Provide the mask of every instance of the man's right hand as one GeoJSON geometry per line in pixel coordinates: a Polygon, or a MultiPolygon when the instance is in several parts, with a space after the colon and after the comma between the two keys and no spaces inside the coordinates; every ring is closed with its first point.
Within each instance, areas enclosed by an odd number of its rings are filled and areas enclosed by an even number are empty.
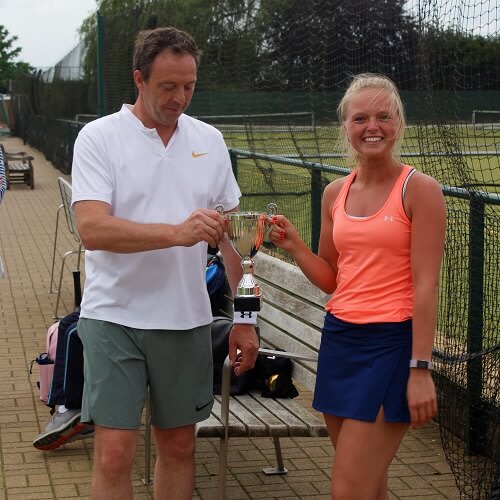
{"type": "Polygon", "coordinates": [[[179,245],[190,247],[201,241],[205,241],[212,247],[217,247],[220,241],[224,239],[225,235],[227,221],[224,216],[215,210],[205,209],[198,209],[189,216],[184,222],[179,225],[179,245]]]}

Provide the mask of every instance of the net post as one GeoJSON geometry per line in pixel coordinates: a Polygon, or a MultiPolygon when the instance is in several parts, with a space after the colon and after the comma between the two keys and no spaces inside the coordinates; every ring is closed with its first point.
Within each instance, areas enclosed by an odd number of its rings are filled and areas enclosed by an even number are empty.
{"type": "Polygon", "coordinates": [[[312,168],[311,173],[311,248],[314,253],[318,253],[321,221],[321,201],[322,193],[321,170],[317,168],[312,168]]]}
{"type": "MultiPolygon", "coordinates": [[[[483,296],[484,274],[484,202],[472,192],[471,196],[469,218],[469,276],[468,309],[467,354],[479,352],[483,349],[483,296]]],[[[484,453],[484,440],[487,435],[484,414],[481,408],[482,381],[483,375],[483,356],[478,357],[467,361],[467,384],[468,410],[465,441],[466,452],[471,455],[484,453]]]]}
{"type": "Polygon", "coordinates": [[[236,180],[238,180],[238,164],[237,166],[238,159],[237,154],[231,149],[229,149],[229,153],[232,167],[233,173],[236,180]]]}
{"type": "Polygon", "coordinates": [[[105,115],[104,92],[104,50],[105,46],[104,23],[104,18],[98,10],[97,15],[97,109],[97,114],[101,117],[105,115]]]}

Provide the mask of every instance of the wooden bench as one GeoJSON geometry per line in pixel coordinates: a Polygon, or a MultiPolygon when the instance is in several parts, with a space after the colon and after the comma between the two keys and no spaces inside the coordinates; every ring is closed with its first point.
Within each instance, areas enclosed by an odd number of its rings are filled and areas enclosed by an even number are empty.
{"type": "Polygon", "coordinates": [[[28,185],[32,189],[34,189],[34,170],[32,162],[34,158],[25,154],[24,152],[9,153],[5,151],[4,147],[0,144],[3,156],[6,175],[7,189],[10,189],[10,185],[15,183],[28,185]]]}
{"type": "MultiPolygon", "coordinates": [[[[259,318],[259,328],[262,347],[260,353],[292,358],[294,364],[293,379],[302,387],[312,391],[315,381],[317,356],[324,316],[324,307],[327,297],[310,284],[297,267],[261,253],[255,257],[255,271],[257,280],[263,292],[264,302],[259,318]],[[277,351],[272,349],[283,349],[287,352],[277,351]]],[[[219,457],[218,486],[217,498],[221,500],[225,498],[227,464],[229,437],[267,437],[273,439],[278,466],[262,469],[265,474],[287,474],[283,461],[280,444],[280,437],[324,437],[328,435],[323,419],[316,413],[292,399],[272,399],[262,397],[259,391],[237,396],[229,396],[230,376],[229,362],[227,358],[223,369],[222,396],[215,396],[215,402],[210,418],[200,423],[197,430],[198,437],[220,438],[219,457]]],[[[151,428],[146,424],[145,465],[144,482],[151,483],[151,428]]],[[[148,406],[146,410],[146,423],[150,415],[148,406]]]]}

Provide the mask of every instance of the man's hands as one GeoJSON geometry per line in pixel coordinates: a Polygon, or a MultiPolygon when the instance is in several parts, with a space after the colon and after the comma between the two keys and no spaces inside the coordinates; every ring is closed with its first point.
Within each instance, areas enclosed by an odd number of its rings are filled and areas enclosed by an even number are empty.
{"type": "Polygon", "coordinates": [[[205,209],[199,209],[194,212],[182,223],[178,226],[179,230],[179,237],[180,245],[188,247],[192,246],[201,241],[205,241],[212,247],[217,247],[220,241],[224,240],[227,222],[224,215],[215,210],[205,209]]]}
{"type": "Polygon", "coordinates": [[[255,329],[253,325],[241,324],[234,324],[231,330],[229,338],[229,352],[230,362],[236,375],[240,375],[254,367],[257,357],[259,345],[259,341],[255,329]]]}

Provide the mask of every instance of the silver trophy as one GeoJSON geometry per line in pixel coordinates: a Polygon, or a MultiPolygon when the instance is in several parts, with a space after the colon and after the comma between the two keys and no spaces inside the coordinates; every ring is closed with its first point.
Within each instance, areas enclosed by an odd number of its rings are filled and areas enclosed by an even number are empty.
{"type": "Polygon", "coordinates": [[[237,286],[237,292],[234,298],[234,310],[242,313],[243,318],[245,312],[259,311],[261,307],[261,291],[253,275],[253,270],[254,262],[252,259],[258,251],[266,236],[266,234],[270,226],[267,221],[269,217],[277,213],[277,205],[271,202],[267,207],[267,213],[253,212],[248,211],[224,213],[224,206],[220,204],[214,208],[224,215],[228,221],[226,237],[240,257],[243,270],[243,275],[237,286]]]}

